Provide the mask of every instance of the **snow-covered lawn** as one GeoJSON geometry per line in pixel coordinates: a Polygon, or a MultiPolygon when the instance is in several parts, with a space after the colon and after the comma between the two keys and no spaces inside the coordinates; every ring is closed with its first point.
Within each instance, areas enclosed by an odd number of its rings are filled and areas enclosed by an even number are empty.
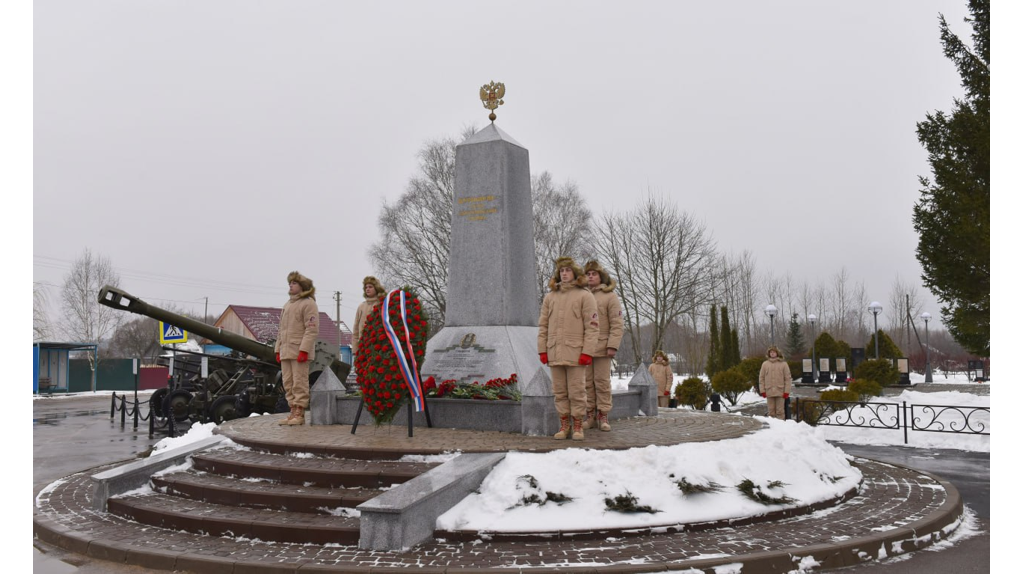
{"type": "Polygon", "coordinates": [[[587,530],[595,527],[635,528],[743,517],[785,507],[810,504],[841,495],[858,484],[862,474],[850,465],[846,454],[822,439],[811,427],[794,422],[761,418],[770,425],[768,429],[735,439],[704,443],[689,443],[663,447],[649,446],[620,451],[601,451],[573,448],[547,453],[510,453],[490,473],[477,492],[467,497],[437,520],[438,528],[481,530],[503,532],[550,530],[587,530]],[[736,486],[748,479],[771,498],[790,497],[791,503],[765,505],[747,498],[736,486]],[[647,506],[655,512],[620,512],[607,509],[606,500],[633,495],[637,506],[647,506]],[[693,486],[717,485],[717,491],[684,495],[679,484],[682,480],[693,486]],[[559,504],[557,494],[572,499],[559,504]]]}

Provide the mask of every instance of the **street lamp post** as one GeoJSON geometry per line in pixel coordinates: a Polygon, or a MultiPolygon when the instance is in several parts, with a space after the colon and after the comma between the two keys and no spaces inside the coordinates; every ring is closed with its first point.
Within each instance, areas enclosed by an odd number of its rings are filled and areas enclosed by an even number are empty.
{"type": "Polygon", "coordinates": [[[812,328],[812,380],[813,384],[817,384],[818,380],[817,372],[816,347],[815,326],[817,319],[816,315],[810,313],[807,318],[812,328]]]}
{"type": "Polygon", "coordinates": [[[765,308],[766,315],[767,313],[770,318],[771,328],[771,343],[773,347],[775,345],[774,326],[774,320],[777,313],[777,309],[774,305],[770,304],[765,308]]]}
{"type": "Polygon", "coordinates": [[[874,314],[874,328],[875,350],[875,358],[876,360],[880,358],[879,349],[879,334],[877,324],[877,316],[883,309],[881,303],[874,301],[870,303],[868,309],[874,314]]]}
{"type": "Polygon", "coordinates": [[[928,327],[931,316],[929,312],[923,312],[921,317],[925,323],[925,348],[926,354],[925,383],[932,383],[932,371],[930,365],[930,349],[928,341],[928,327]]]}

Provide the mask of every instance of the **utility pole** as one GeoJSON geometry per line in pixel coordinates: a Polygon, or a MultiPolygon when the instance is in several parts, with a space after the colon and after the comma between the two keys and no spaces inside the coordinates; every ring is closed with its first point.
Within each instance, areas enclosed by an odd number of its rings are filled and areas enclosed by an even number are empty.
{"type": "Polygon", "coordinates": [[[336,321],[338,325],[339,331],[340,333],[341,329],[340,310],[340,306],[342,298],[342,291],[334,291],[334,298],[336,302],[336,321]]]}
{"type": "Polygon", "coordinates": [[[203,322],[206,323],[207,322],[208,312],[208,296],[204,297],[205,300],[203,322]]]}

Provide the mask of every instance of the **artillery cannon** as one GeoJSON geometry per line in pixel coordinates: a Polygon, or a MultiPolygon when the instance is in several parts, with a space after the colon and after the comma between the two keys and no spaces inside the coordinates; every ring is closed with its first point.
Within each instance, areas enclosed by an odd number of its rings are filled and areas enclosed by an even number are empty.
{"type": "MultiPolygon", "coordinates": [[[[274,347],[151,305],[117,287],[105,286],[99,291],[98,302],[102,305],[152,318],[193,333],[251,358],[226,358],[237,366],[215,369],[204,379],[193,375],[191,389],[169,389],[166,394],[155,393],[151,403],[168,416],[173,416],[178,420],[189,418],[197,419],[205,415],[217,422],[247,415],[251,412],[273,412],[284,396],[280,370],[276,362],[274,347]]],[[[343,382],[352,367],[339,359],[339,350],[322,339],[316,342],[314,355],[309,366],[311,387],[322,372],[329,368],[343,382]]]]}

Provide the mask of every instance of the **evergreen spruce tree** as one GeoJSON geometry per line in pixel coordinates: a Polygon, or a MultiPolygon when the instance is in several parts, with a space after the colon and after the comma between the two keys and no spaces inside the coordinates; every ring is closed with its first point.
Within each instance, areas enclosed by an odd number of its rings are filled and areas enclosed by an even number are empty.
{"type": "Polygon", "coordinates": [[[741,362],[741,353],[739,344],[738,331],[737,327],[731,330],[732,336],[731,347],[732,355],[730,363],[730,368],[739,365],[741,362]]]}
{"type": "MultiPolygon", "coordinates": [[[[882,329],[878,329],[879,341],[879,354],[880,358],[894,359],[904,357],[902,351],[882,329]]],[[[868,359],[875,359],[875,334],[872,334],[865,346],[865,352],[868,359]]]]}
{"type": "Polygon", "coordinates": [[[705,370],[706,374],[710,380],[719,370],[720,341],[717,320],[716,306],[712,304],[710,315],[709,337],[710,341],[710,345],[707,363],[705,370]]]}
{"type": "Polygon", "coordinates": [[[793,313],[790,320],[785,344],[785,356],[790,360],[798,360],[804,357],[803,351],[806,347],[801,326],[799,323],[797,313],[793,313]]]}
{"type": "Polygon", "coordinates": [[[913,224],[920,237],[915,256],[922,265],[924,285],[941,301],[942,321],[956,341],[970,352],[987,357],[990,353],[990,141],[989,0],[968,0],[971,17],[973,50],[950,30],[944,18],[940,14],[940,35],[945,54],[957,67],[966,98],[954,100],[952,112],[948,114],[940,110],[926,115],[926,120],[917,124],[918,139],[927,151],[934,180],[920,176],[921,195],[913,210],[913,224]]]}
{"type": "Polygon", "coordinates": [[[727,307],[723,305],[720,309],[721,317],[720,328],[721,344],[719,350],[720,370],[726,370],[732,366],[731,362],[733,357],[732,344],[732,339],[727,307]]]}

